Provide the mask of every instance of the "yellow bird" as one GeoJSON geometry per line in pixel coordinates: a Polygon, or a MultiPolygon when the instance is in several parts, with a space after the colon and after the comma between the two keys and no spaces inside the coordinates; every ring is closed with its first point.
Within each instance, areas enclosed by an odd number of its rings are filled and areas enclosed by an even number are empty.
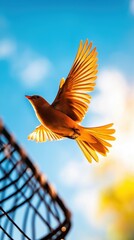
{"type": "Polygon", "coordinates": [[[34,110],[37,117],[41,124],[28,136],[28,140],[34,140],[38,142],[44,142],[47,140],[58,140],[66,138],[74,139],[77,143],[81,149],[88,161],[91,162],[93,158],[96,162],[99,160],[96,151],[100,154],[105,156],[108,151],[108,147],[112,147],[109,141],[116,139],[111,135],[116,131],[112,127],[112,123],[103,126],[86,128],[80,125],[80,123],[84,117],[88,109],[91,97],[88,93],[94,90],[97,71],[97,55],[96,48],[92,49],[92,43],[88,44],[88,40],[86,40],[84,44],[80,40],[80,44],[72,67],[66,79],[62,78],[60,82],[59,89],[56,97],[52,104],[49,104],[43,97],[35,95],[26,97],[30,102],[34,110]]]}

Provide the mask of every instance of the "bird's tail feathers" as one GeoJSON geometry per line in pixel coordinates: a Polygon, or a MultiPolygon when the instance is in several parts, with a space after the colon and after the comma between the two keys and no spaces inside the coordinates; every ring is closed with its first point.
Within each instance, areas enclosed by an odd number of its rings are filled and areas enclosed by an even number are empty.
{"type": "Polygon", "coordinates": [[[112,141],[116,138],[111,135],[116,131],[112,128],[110,128],[114,125],[112,124],[113,123],[98,127],[86,128],[82,128],[81,135],[77,138],[76,139],[77,144],[78,144],[85,156],[89,162],[92,162],[92,158],[93,159],[96,161],[98,161],[98,157],[96,152],[100,153],[100,154],[105,156],[109,150],[107,148],[113,146],[107,141],[112,141]]]}

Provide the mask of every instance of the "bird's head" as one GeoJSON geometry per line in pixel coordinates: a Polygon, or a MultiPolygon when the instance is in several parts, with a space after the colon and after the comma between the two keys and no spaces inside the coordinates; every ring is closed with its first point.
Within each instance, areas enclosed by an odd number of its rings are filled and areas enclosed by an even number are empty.
{"type": "Polygon", "coordinates": [[[43,105],[48,104],[46,100],[42,97],[38,95],[34,95],[30,96],[26,95],[25,96],[29,101],[33,107],[35,111],[36,110],[37,110],[43,106],[43,105]]]}

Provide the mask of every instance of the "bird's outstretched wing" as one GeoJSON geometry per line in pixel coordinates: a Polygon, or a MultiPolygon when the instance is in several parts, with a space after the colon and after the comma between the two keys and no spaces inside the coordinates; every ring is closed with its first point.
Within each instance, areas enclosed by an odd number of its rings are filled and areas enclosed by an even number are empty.
{"type": "Polygon", "coordinates": [[[28,140],[35,140],[37,142],[44,142],[48,140],[51,141],[56,140],[60,140],[64,138],[60,136],[59,135],[54,133],[46,127],[42,126],[44,125],[39,125],[30,135],[29,133],[28,140]]]}
{"type": "Polygon", "coordinates": [[[97,54],[96,49],[95,47],[92,51],[91,49],[92,47],[92,43],[88,44],[88,40],[87,39],[83,45],[82,41],[81,41],[79,46],[78,51],[76,56],[72,67],[66,80],[62,79],[61,80],[58,93],[52,105],[54,108],[63,112],[74,120],[78,122],[81,122],[87,111],[90,102],[91,96],[86,92],[90,92],[94,89],[97,71],[97,54]]]}

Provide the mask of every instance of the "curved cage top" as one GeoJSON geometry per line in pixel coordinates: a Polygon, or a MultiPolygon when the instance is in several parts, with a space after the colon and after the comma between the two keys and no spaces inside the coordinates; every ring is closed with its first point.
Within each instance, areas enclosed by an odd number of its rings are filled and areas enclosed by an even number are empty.
{"type": "Polygon", "coordinates": [[[71,215],[69,211],[63,202],[54,189],[51,184],[49,184],[45,177],[35,166],[29,158],[25,153],[23,149],[15,142],[13,138],[0,122],[0,217],[1,221],[0,228],[0,240],[5,240],[9,239],[16,240],[49,240],[64,240],[69,230],[71,225],[70,221],[71,215]]]}

